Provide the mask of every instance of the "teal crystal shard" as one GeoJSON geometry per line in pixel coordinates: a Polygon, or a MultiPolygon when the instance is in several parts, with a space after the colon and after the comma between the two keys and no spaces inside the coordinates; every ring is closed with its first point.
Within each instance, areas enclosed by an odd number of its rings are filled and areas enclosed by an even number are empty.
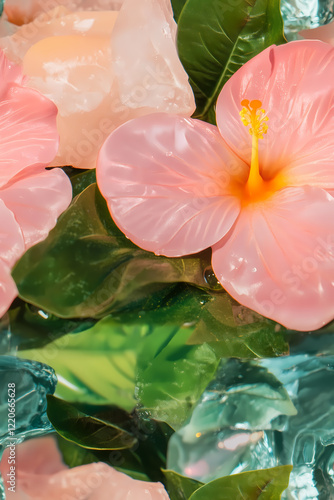
{"type": "MultiPolygon", "coordinates": [[[[40,435],[49,432],[53,430],[52,426],[47,417],[46,411],[47,403],[46,395],[54,393],[56,386],[57,380],[53,369],[46,365],[33,361],[26,360],[7,355],[0,355],[0,461],[4,449],[8,446],[19,444],[26,438],[40,435]],[[15,404],[12,402],[15,398],[15,404]]],[[[4,486],[0,474],[0,500],[5,500],[4,486]]],[[[6,350],[6,344],[9,338],[7,335],[1,337],[3,350],[6,350]]]]}
{"type": "Polygon", "coordinates": [[[26,360],[10,356],[0,356],[0,450],[5,448],[12,439],[15,439],[17,444],[27,437],[35,436],[53,429],[46,415],[46,409],[47,403],[46,398],[47,394],[53,394],[56,387],[57,380],[53,369],[46,365],[33,361],[26,360]],[[15,388],[15,412],[10,408],[8,403],[8,399],[12,400],[14,395],[13,388],[15,388]],[[9,420],[10,416],[15,413],[15,423],[9,420]]]}
{"type": "Polygon", "coordinates": [[[284,22],[284,28],[285,34],[289,40],[296,38],[299,31],[305,29],[314,28],[329,23],[334,17],[334,0],[281,0],[281,9],[284,22]]]}
{"type": "MultiPolygon", "coordinates": [[[[174,434],[170,440],[168,452],[168,468],[203,482],[207,482],[226,475],[289,464],[293,464],[289,487],[282,497],[291,500],[325,500],[334,499],[334,406],[332,402],[332,392],[334,385],[334,357],[329,346],[325,346],[324,353],[313,352],[316,343],[306,336],[301,348],[293,349],[289,356],[271,359],[246,360],[232,359],[222,361],[215,378],[207,388],[194,410],[190,421],[174,434]]],[[[332,337],[323,335],[325,343],[332,337]]],[[[318,336],[317,340],[322,342],[322,338],[318,336]]]]}

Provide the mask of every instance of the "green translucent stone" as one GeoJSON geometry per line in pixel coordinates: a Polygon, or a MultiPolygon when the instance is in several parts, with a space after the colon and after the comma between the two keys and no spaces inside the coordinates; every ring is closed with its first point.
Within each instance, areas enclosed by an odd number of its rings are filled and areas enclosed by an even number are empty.
{"type": "Polygon", "coordinates": [[[7,442],[14,437],[18,442],[23,441],[26,437],[30,437],[38,434],[42,431],[50,430],[52,427],[47,417],[46,412],[47,403],[46,398],[47,394],[53,394],[56,386],[57,380],[53,369],[48,366],[38,362],[26,360],[10,356],[0,356],[0,449],[6,446],[7,442]],[[8,424],[8,417],[9,413],[15,413],[15,427],[14,434],[11,434],[8,424]],[[14,392],[12,389],[15,383],[15,406],[12,410],[8,404],[8,399],[13,399],[14,392]]]}
{"type": "MultiPolygon", "coordinates": [[[[46,395],[54,393],[57,381],[54,371],[48,366],[34,361],[30,361],[10,356],[2,355],[0,358],[0,460],[3,451],[7,446],[16,445],[29,437],[37,436],[53,430],[52,426],[47,417],[46,411],[47,403],[46,395]]],[[[4,498],[4,488],[1,482],[1,475],[0,477],[0,499],[4,498]]]]}
{"type": "Polygon", "coordinates": [[[323,335],[313,339],[306,334],[302,344],[294,348],[289,356],[271,359],[246,360],[230,359],[222,361],[215,378],[203,394],[187,424],[175,433],[170,440],[168,454],[168,468],[187,476],[205,482],[227,475],[248,471],[290,464],[294,466],[290,478],[290,485],[281,498],[304,500],[327,500],[334,497],[334,407],[332,403],[332,390],[334,386],[334,357],[331,346],[332,335],[323,335]]]}

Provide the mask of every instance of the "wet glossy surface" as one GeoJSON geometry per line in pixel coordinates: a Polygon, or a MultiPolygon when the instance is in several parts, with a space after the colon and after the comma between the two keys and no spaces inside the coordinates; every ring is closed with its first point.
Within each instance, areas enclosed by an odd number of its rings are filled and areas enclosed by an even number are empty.
{"type": "Polygon", "coordinates": [[[281,5],[281,9],[284,21],[285,33],[289,40],[296,38],[299,31],[303,29],[314,28],[326,24],[332,20],[334,16],[334,0],[282,0],[281,5]]]}
{"type": "Polygon", "coordinates": [[[206,482],[224,475],[288,464],[293,464],[289,488],[282,498],[310,500],[333,498],[334,492],[333,470],[334,454],[334,411],[331,401],[331,393],[334,381],[334,356],[326,354],[329,346],[325,346],[326,355],[312,353],[311,341],[305,336],[305,350],[287,357],[252,361],[233,359],[222,362],[215,379],[203,394],[189,422],[171,438],[168,457],[168,467],[196,479],[206,482]]]}

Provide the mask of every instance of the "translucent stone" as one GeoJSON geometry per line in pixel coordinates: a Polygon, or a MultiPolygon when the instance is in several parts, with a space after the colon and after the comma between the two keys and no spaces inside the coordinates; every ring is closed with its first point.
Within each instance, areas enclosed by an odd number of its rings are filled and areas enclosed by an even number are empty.
{"type": "Polygon", "coordinates": [[[46,395],[54,393],[57,381],[54,371],[49,366],[33,361],[26,360],[10,356],[0,356],[0,378],[1,382],[0,389],[0,450],[4,447],[14,438],[17,443],[23,441],[26,437],[30,437],[52,429],[51,423],[49,421],[46,414],[46,395]],[[8,429],[8,413],[10,410],[8,404],[8,384],[15,384],[15,430],[12,436],[8,429]]]}
{"type": "Polygon", "coordinates": [[[94,168],[99,150],[110,133],[121,124],[135,117],[155,112],[165,112],[191,116],[195,108],[194,98],[187,76],[178,57],[176,45],[176,25],[169,0],[147,0],[143,3],[136,0],[126,0],[121,11],[72,11],[62,5],[41,14],[28,24],[17,27],[8,23],[0,27],[0,46],[10,60],[23,65],[24,74],[28,77],[26,83],[53,101],[58,109],[57,125],[60,136],[59,152],[51,165],[60,166],[71,165],[78,168],[94,168]]]}
{"type": "Polygon", "coordinates": [[[332,390],[334,382],[334,357],[330,343],[331,337],[322,336],[322,353],[315,352],[314,347],[321,337],[312,340],[306,334],[301,349],[293,350],[289,356],[272,359],[246,360],[231,359],[222,361],[214,381],[209,385],[195,408],[190,421],[174,434],[170,441],[168,453],[168,468],[201,481],[207,482],[225,475],[289,464],[293,464],[289,488],[281,497],[296,500],[326,499],[334,498],[334,408],[332,404],[332,390]]]}
{"type": "Polygon", "coordinates": [[[123,0],[23,0],[6,0],[5,13],[10,22],[18,25],[22,25],[31,22],[38,16],[59,6],[64,6],[73,11],[85,10],[86,11],[91,10],[95,11],[104,10],[119,10],[123,0]]]}
{"type": "MultiPolygon", "coordinates": [[[[57,380],[53,369],[46,365],[33,361],[26,360],[10,356],[0,355],[0,461],[3,451],[7,446],[19,444],[26,438],[41,435],[52,430],[52,426],[47,417],[46,410],[47,404],[46,395],[54,393],[56,386],[57,380]],[[8,399],[12,399],[8,384],[15,384],[15,412],[9,407],[8,399]],[[14,424],[16,429],[12,430],[14,424]],[[10,418],[15,419],[14,422],[10,418]]],[[[5,499],[4,486],[0,474],[0,500],[5,499]]],[[[8,338],[7,332],[0,337],[4,341],[2,345],[2,349],[6,349],[8,338]]]]}
{"type": "Polygon", "coordinates": [[[334,0],[281,0],[281,9],[283,17],[285,34],[289,40],[296,38],[299,30],[313,28],[326,24],[332,20],[334,16],[334,0]]]}

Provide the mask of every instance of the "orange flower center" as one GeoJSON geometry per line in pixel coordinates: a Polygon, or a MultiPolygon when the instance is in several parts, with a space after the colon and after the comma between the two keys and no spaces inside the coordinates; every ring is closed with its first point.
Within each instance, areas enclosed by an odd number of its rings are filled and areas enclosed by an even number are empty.
{"type": "Polygon", "coordinates": [[[242,110],[240,112],[241,121],[246,127],[250,127],[249,132],[252,137],[252,147],[251,162],[248,180],[241,193],[242,201],[243,205],[247,205],[265,200],[270,197],[273,193],[282,188],[284,184],[278,176],[271,180],[264,180],[260,174],[259,165],[259,139],[263,139],[263,136],[267,133],[268,127],[267,122],[269,119],[265,111],[262,107],[262,102],[259,100],[251,100],[245,99],[241,101],[242,110]]]}

